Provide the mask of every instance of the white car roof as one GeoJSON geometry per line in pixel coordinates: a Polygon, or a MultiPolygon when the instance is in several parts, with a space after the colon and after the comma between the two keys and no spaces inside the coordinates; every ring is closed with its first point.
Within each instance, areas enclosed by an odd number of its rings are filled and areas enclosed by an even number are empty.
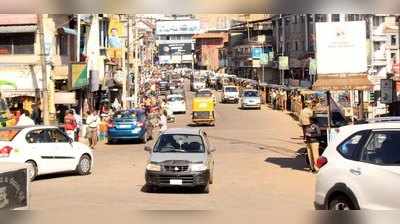
{"type": "Polygon", "coordinates": [[[206,92],[204,91],[212,92],[212,90],[210,89],[205,88],[203,89],[198,90],[198,92],[204,92],[202,91],[206,92]]]}
{"type": "Polygon", "coordinates": [[[170,94],[172,95],[168,95],[167,98],[168,100],[168,98],[179,97],[184,97],[180,94],[170,94]]]}
{"type": "Polygon", "coordinates": [[[352,132],[355,130],[359,131],[361,130],[380,129],[400,129],[400,122],[396,121],[398,122],[381,122],[373,123],[361,124],[349,125],[341,127],[340,130],[342,132],[352,132]]]}
{"type": "Polygon", "coordinates": [[[337,144],[341,142],[349,137],[353,134],[360,131],[367,130],[388,129],[400,129],[400,122],[379,122],[377,123],[370,123],[362,124],[348,125],[335,129],[339,131],[333,143],[333,144],[337,144]]]}

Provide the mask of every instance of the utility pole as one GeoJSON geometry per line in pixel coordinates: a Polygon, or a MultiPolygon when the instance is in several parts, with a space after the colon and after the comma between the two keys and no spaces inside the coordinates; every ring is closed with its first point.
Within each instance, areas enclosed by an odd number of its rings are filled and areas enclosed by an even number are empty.
{"type": "Polygon", "coordinates": [[[140,94],[139,87],[139,81],[140,77],[139,72],[139,62],[138,57],[139,59],[139,54],[138,31],[138,27],[136,15],[134,16],[135,32],[134,38],[135,50],[134,69],[134,99],[135,107],[138,107],[140,101],[139,98],[139,92],[140,94]]]}
{"type": "MultiPolygon", "coordinates": [[[[130,58],[131,52],[131,25],[132,27],[131,20],[131,16],[132,15],[128,14],[127,29],[127,44],[128,42],[127,49],[128,55],[126,67],[126,71],[127,77],[124,81],[126,86],[126,91],[127,95],[131,96],[131,84],[130,86],[131,81],[128,82],[128,79],[130,79],[130,70],[131,56],[130,58]]],[[[131,107],[132,100],[131,102],[130,100],[129,107],[131,107]]],[[[125,103],[127,103],[127,100],[125,100],[125,103]]]]}
{"type": "Polygon", "coordinates": [[[38,14],[39,33],[40,45],[40,57],[41,61],[42,81],[42,85],[43,99],[42,103],[43,107],[43,121],[46,126],[50,123],[49,114],[48,94],[47,81],[47,68],[45,50],[44,29],[43,14],[38,14]]]}
{"type": "Polygon", "coordinates": [[[81,19],[80,14],[77,14],[77,28],[76,45],[76,61],[79,62],[80,60],[80,41],[81,29],[81,25],[80,21],[81,19]]]}

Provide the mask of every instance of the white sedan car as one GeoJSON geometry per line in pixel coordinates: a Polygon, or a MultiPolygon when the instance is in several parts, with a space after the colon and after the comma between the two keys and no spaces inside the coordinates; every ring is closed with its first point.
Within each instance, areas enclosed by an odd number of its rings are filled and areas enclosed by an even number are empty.
{"type": "Polygon", "coordinates": [[[172,95],[168,95],[167,98],[167,106],[170,111],[175,114],[176,113],[186,113],[186,104],[183,96],[182,95],[174,94],[172,95]]]}
{"type": "Polygon", "coordinates": [[[38,175],[62,172],[74,171],[81,175],[86,175],[90,174],[93,163],[93,151],[87,146],[78,142],[74,142],[63,132],[59,128],[52,126],[31,126],[27,127],[0,128],[0,162],[9,162],[26,163],[28,166],[28,178],[33,181],[38,175]]]}

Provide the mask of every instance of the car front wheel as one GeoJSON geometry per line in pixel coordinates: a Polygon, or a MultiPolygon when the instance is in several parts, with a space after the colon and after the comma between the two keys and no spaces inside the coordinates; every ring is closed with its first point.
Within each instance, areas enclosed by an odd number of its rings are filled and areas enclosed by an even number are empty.
{"type": "Polygon", "coordinates": [[[341,195],[334,197],[329,203],[329,210],[353,210],[355,209],[354,206],[348,198],[342,195],[341,195]]]}
{"type": "Polygon", "coordinates": [[[87,155],[83,155],[80,159],[76,170],[79,175],[86,175],[90,174],[91,168],[91,158],[87,155]]]}

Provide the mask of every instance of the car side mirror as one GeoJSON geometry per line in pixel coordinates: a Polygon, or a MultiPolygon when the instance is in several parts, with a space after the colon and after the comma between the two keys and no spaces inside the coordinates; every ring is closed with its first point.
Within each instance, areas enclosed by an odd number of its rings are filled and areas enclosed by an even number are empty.
{"type": "Polygon", "coordinates": [[[144,149],[145,151],[150,152],[151,152],[151,147],[149,146],[145,146],[144,149]]]}

